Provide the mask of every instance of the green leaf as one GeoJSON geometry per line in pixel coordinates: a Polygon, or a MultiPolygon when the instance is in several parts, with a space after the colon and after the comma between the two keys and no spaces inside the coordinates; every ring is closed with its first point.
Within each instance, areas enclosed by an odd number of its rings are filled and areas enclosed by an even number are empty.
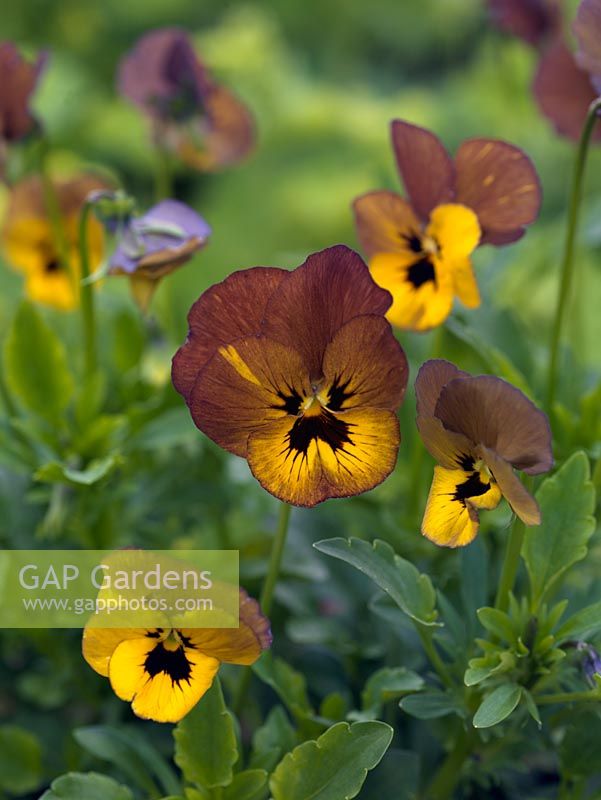
{"type": "Polygon", "coordinates": [[[278,695],[284,704],[295,717],[301,719],[313,715],[313,710],[308,700],[305,677],[295,670],[283,660],[275,657],[269,652],[265,652],[252,668],[261,680],[269,685],[278,695]]]}
{"type": "Polygon", "coordinates": [[[40,800],[85,800],[124,800],[133,800],[133,795],[127,787],[106,776],[92,772],[87,773],[69,773],[58,778],[53,781],[50,789],[43,794],[40,800]]]}
{"type": "Polygon", "coordinates": [[[295,731],[290,722],[287,715],[282,706],[277,705],[270,712],[263,725],[256,730],[253,739],[253,748],[249,766],[253,768],[261,768],[271,772],[286,753],[293,749],[297,743],[295,731]]]}
{"type": "Polygon", "coordinates": [[[360,800],[415,800],[419,788],[420,760],[418,754],[410,751],[390,748],[386,753],[380,763],[368,775],[360,795],[360,800]]]}
{"type": "Polygon", "coordinates": [[[233,781],[223,792],[223,800],[259,800],[266,796],[268,774],[265,770],[259,769],[254,769],[239,773],[234,777],[233,781]]]}
{"type": "Polygon", "coordinates": [[[342,722],[330,728],[316,740],[305,742],[284,758],[273,774],[270,783],[273,800],[350,800],[358,795],[368,772],[380,762],[392,739],[393,729],[381,722],[357,722],[352,725],[342,722]]]}
{"type": "Polygon", "coordinates": [[[485,697],[475,714],[473,720],[473,724],[475,728],[486,728],[491,727],[505,720],[514,710],[517,706],[522,695],[522,687],[513,683],[508,683],[498,687],[490,694],[485,697]]]}
{"type": "Polygon", "coordinates": [[[42,757],[40,744],[36,736],[24,729],[13,725],[2,725],[0,729],[0,789],[19,795],[30,792],[40,785],[42,777],[42,757]]]}
{"type": "Polygon", "coordinates": [[[545,480],[537,494],[537,498],[541,510],[542,522],[540,526],[527,528],[522,552],[530,579],[533,607],[537,608],[544,596],[554,588],[558,580],[572,565],[586,556],[588,542],[595,528],[594,510],[595,494],[590,478],[590,469],[588,459],[584,453],[578,452],[568,459],[555,475],[545,480]]]}
{"type": "Polygon", "coordinates": [[[397,699],[409,693],[419,691],[424,687],[424,680],[416,673],[403,667],[397,668],[383,668],[372,674],[368,680],[362,693],[362,708],[364,712],[368,712],[377,717],[386,702],[397,699]]]}
{"type": "Polygon", "coordinates": [[[346,539],[334,538],[317,542],[313,546],[319,551],[350,564],[368,576],[397,603],[400,609],[413,619],[426,625],[437,625],[436,595],[429,577],[418,572],[414,565],[394,553],[393,549],[385,541],[377,540],[372,544],[357,538],[346,539]]]}
{"type": "Polygon", "coordinates": [[[9,388],[25,407],[52,423],[56,423],[70,403],[74,390],[74,379],[69,370],[64,346],[54,332],[44,321],[32,305],[24,303],[19,307],[4,346],[4,360],[5,378],[9,388]]]}
{"type": "Polygon", "coordinates": [[[455,696],[449,692],[445,692],[437,690],[429,691],[410,695],[402,699],[399,705],[401,709],[412,716],[422,720],[440,718],[451,714],[455,714],[459,716],[465,716],[465,712],[455,696]]]}
{"type": "Polygon", "coordinates": [[[238,748],[233,719],[225,704],[219,680],[215,679],[212,686],[188,715],[179,722],[174,731],[175,747],[175,761],[188,782],[197,783],[208,789],[230,785],[233,778],[233,766],[238,759],[238,748]]]}
{"type": "Polygon", "coordinates": [[[478,609],[477,614],[479,620],[485,629],[501,640],[512,644],[516,639],[516,635],[510,617],[505,613],[496,608],[488,607],[478,609]]]}
{"type": "Polygon", "coordinates": [[[582,609],[566,620],[556,633],[555,637],[558,644],[568,640],[587,640],[599,633],[601,630],[601,600],[595,603],[582,609]]]}
{"type": "Polygon", "coordinates": [[[85,469],[75,469],[56,461],[49,462],[41,466],[33,475],[36,480],[49,483],[64,483],[70,485],[91,486],[109,475],[119,466],[123,463],[123,459],[117,455],[112,455],[105,458],[97,459],[90,462],[85,469]]]}
{"type": "Polygon", "coordinates": [[[129,728],[124,730],[103,725],[75,728],[73,735],[78,744],[96,757],[108,761],[116,766],[133,782],[150,795],[156,794],[156,786],[151,776],[154,775],[160,782],[163,790],[176,794],[181,788],[175,774],[162,756],[145,737],[141,736],[137,730],[129,728]]]}

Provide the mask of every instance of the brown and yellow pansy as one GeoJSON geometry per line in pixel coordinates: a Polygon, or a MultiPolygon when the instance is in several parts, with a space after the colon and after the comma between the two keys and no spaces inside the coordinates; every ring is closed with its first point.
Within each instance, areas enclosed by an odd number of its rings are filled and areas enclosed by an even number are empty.
{"type": "MultiPolygon", "coordinates": [[[[62,310],[70,310],[79,303],[79,282],[81,271],[78,242],[79,215],[89,192],[103,188],[102,182],[93,176],[81,174],[74,179],[53,183],[58,218],[52,222],[41,179],[35,177],[25,179],[12,187],[6,216],[2,232],[2,244],[7,263],[25,275],[25,292],[29,299],[62,310]]],[[[88,223],[88,238],[91,268],[97,268],[102,260],[104,242],[102,227],[96,219],[90,219],[88,223]]]]}
{"type": "Polygon", "coordinates": [[[527,156],[519,149],[503,141],[482,138],[465,140],[452,160],[440,140],[432,132],[396,119],[392,124],[392,142],[398,166],[409,200],[391,191],[374,191],[357,198],[354,203],[355,221],[361,245],[369,257],[370,270],[375,281],[392,293],[393,303],[387,315],[392,323],[402,328],[423,331],[441,324],[450,313],[455,295],[469,308],[479,306],[480,297],[470,258],[478,244],[503,245],[517,240],[523,235],[525,226],[534,221],[540,208],[540,188],[536,171],[527,156]]]}
{"type": "Polygon", "coordinates": [[[472,376],[444,360],[429,360],[420,368],[415,384],[417,403],[417,427],[428,450],[438,463],[434,470],[434,476],[422,524],[422,533],[438,545],[453,547],[469,544],[477,535],[479,524],[478,510],[495,508],[503,495],[517,516],[527,525],[540,525],[540,512],[537,504],[514,472],[513,467],[531,475],[547,472],[552,466],[551,433],[547,418],[522,392],[503,380],[490,375],[472,376]]]}
{"type": "Polygon", "coordinates": [[[84,630],[82,647],[84,657],[90,666],[101,675],[109,678],[112,688],[120,699],[132,703],[133,712],[140,717],[160,722],[177,722],[192,709],[210,687],[222,662],[249,666],[256,661],[264,650],[271,646],[271,634],[269,620],[262,615],[259,604],[240,589],[239,628],[174,629],[170,627],[142,628],[101,628],[88,624],[84,630]]]}
{"type": "Polygon", "coordinates": [[[310,507],[326,499],[363,493],[387,478],[395,465],[400,439],[396,412],[404,396],[408,374],[406,358],[384,316],[392,300],[389,294],[374,283],[364,262],[350,249],[338,245],[310,256],[304,264],[292,271],[260,267],[236,272],[203,294],[190,311],[188,339],[174,357],[172,374],[174,385],[187,402],[196,426],[228,451],[247,459],[252,473],[266,490],[285,502],[310,507]]]}

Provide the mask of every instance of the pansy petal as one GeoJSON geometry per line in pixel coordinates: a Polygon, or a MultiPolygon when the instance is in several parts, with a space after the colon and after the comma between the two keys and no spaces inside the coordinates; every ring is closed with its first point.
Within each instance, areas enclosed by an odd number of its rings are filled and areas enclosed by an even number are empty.
{"type": "Polygon", "coordinates": [[[228,89],[213,83],[204,93],[203,98],[205,117],[201,117],[198,122],[198,130],[179,126],[173,133],[175,137],[174,146],[180,158],[191,167],[205,171],[213,171],[240,161],[247,156],[254,146],[256,136],[254,119],[248,107],[228,89]]]}
{"type": "Polygon", "coordinates": [[[472,454],[476,446],[464,435],[446,430],[439,419],[429,416],[418,416],[416,422],[421,437],[427,449],[433,457],[441,466],[451,470],[455,470],[461,467],[465,469],[465,465],[473,462],[472,454]]]}
{"type": "Polygon", "coordinates": [[[479,517],[476,508],[468,502],[456,497],[458,485],[469,478],[468,474],[461,470],[452,470],[438,466],[434,467],[434,475],[428,498],[421,529],[421,533],[437,545],[451,547],[466,546],[476,537],[479,527],[479,517]]]}
{"type": "Polygon", "coordinates": [[[434,207],[453,200],[455,174],[453,162],[439,139],[429,131],[401,120],[394,120],[391,127],[392,141],[398,167],[406,190],[414,210],[421,219],[425,221],[434,207]]]}
{"type": "Polygon", "coordinates": [[[535,499],[531,496],[513,470],[509,463],[488,448],[480,447],[483,457],[498,484],[501,491],[516,515],[528,526],[539,525],[541,521],[539,506],[535,499]]]}
{"type": "Polygon", "coordinates": [[[441,324],[450,314],[453,303],[453,279],[450,271],[437,272],[432,261],[422,257],[418,262],[402,253],[376,253],[370,261],[370,270],[375,282],[389,291],[393,299],[392,305],[386,315],[392,324],[401,328],[420,331],[428,330],[441,324]]]}
{"type": "Polygon", "coordinates": [[[481,302],[480,293],[470,258],[455,262],[453,272],[454,291],[459,300],[468,308],[477,308],[481,302]]]}
{"type": "Polygon", "coordinates": [[[113,690],[121,699],[132,702],[132,709],[139,717],[160,722],[177,722],[194,707],[203,694],[209,689],[219,668],[220,662],[193,649],[184,647],[170,648],[161,643],[146,639],[131,639],[123,642],[116,648],[109,665],[109,676],[113,690]]]}
{"type": "Polygon", "coordinates": [[[0,96],[0,139],[11,142],[23,138],[35,127],[36,121],[29,108],[29,101],[34,91],[47,58],[46,54],[40,54],[34,64],[23,58],[13,43],[7,41],[0,44],[0,72],[3,82],[2,92],[0,96]]]}
{"type": "Polygon", "coordinates": [[[286,277],[272,294],[267,304],[262,331],[268,337],[298,350],[301,354],[312,380],[319,380],[322,375],[322,361],[325,348],[339,329],[352,318],[364,314],[384,314],[391,304],[390,294],[374,283],[367,267],[359,255],[343,245],[338,245],[309,256],[305,262],[286,277]]]}
{"type": "Polygon", "coordinates": [[[452,203],[437,206],[431,214],[429,223],[425,231],[426,237],[432,237],[438,245],[439,252],[437,256],[442,264],[452,269],[457,261],[461,262],[475,250],[480,240],[481,230],[478,218],[472,209],[460,204],[452,203]]]}
{"type": "Polygon", "coordinates": [[[539,214],[541,199],[541,191],[539,179],[532,162],[519,148],[502,141],[481,138],[467,140],[461,144],[455,158],[457,177],[457,200],[473,209],[477,215],[482,231],[481,243],[494,243],[496,234],[514,234],[533,222],[539,214]]]}
{"type": "Polygon", "coordinates": [[[324,389],[328,392],[327,407],[335,412],[361,407],[386,408],[394,412],[400,405],[405,393],[408,376],[408,366],[405,354],[393,335],[390,325],[384,318],[373,315],[362,315],[345,324],[336,334],[326,350],[323,363],[324,389]]]}
{"type": "Polygon", "coordinates": [[[419,235],[422,225],[408,202],[397,194],[389,191],[375,191],[361,196],[354,201],[353,206],[356,226],[359,240],[365,253],[370,256],[377,252],[389,252],[406,251],[410,252],[411,237],[419,235]]]}
{"type": "Polygon", "coordinates": [[[172,367],[172,377],[174,385],[178,392],[187,398],[199,372],[219,347],[239,338],[259,333],[267,302],[277,287],[288,273],[282,269],[257,267],[232,273],[227,279],[205,291],[192,307],[188,315],[189,330],[187,340],[174,357],[172,367]]]}
{"type": "Polygon", "coordinates": [[[201,370],[187,399],[192,417],[197,427],[222,447],[237,455],[246,457],[248,437],[253,432],[283,417],[293,420],[300,409],[301,398],[309,397],[312,393],[304,362],[296,351],[277,342],[256,336],[236,340],[231,344],[221,346],[205,367],[201,370]]]}
{"type": "Polygon", "coordinates": [[[534,46],[539,45],[545,36],[559,24],[560,20],[559,10],[554,0],[489,0],[490,15],[492,23],[502,30],[524,40],[534,46]]]}
{"type": "Polygon", "coordinates": [[[601,3],[597,0],[582,0],[578,7],[573,27],[574,32],[578,41],[579,48],[576,58],[580,66],[592,75],[597,77],[601,76],[601,3]]]}
{"type": "Polygon", "coordinates": [[[328,498],[352,496],[372,489],[387,477],[395,466],[400,438],[398,420],[395,414],[387,410],[370,408],[356,408],[335,415],[323,409],[317,416],[279,420],[252,434],[249,440],[248,459],[252,472],[265,489],[283,501],[296,505],[310,507],[328,498]]]}
{"type": "Polygon", "coordinates": [[[548,471],[552,466],[551,433],[547,417],[519,390],[500,378],[485,375],[452,380],[443,387],[435,408],[435,414],[447,429],[464,434],[472,441],[490,448],[508,462],[530,474],[536,474],[548,471]]]}
{"type": "MultiPolygon", "coordinates": [[[[82,643],[82,653],[88,664],[97,672],[105,677],[109,676],[109,662],[115,650],[121,642],[131,639],[145,639],[150,631],[142,628],[102,628],[87,624],[84,629],[82,643]]],[[[157,641],[150,636],[147,640],[151,645],[157,641]]]]}
{"type": "Polygon", "coordinates": [[[435,408],[443,386],[455,378],[470,377],[469,373],[460,370],[452,363],[443,359],[432,359],[425,362],[420,368],[415,381],[415,387],[418,416],[433,416],[435,408]]]}
{"type": "MultiPolygon", "coordinates": [[[[533,91],[541,112],[551,122],[557,133],[574,141],[578,141],[590,105],[598,94],[593,88],[589,74],[579,67],[572,53],[560,38],[548,47],[539,62],[533,84],[533,91]]],[[[601,139],[601,126],[597,126],[592,135],[595,140],[601,139]]]]}

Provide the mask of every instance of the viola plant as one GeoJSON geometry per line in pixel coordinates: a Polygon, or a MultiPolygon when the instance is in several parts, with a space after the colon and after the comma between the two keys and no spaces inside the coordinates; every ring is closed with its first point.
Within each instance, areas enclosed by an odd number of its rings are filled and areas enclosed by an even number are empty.
{"type": "Polygon", "coordinates": [[[138,106],[150,120],[155,141],[159,147],[175,154],[188,166],[203,171],[215,171],[239,162],[253,149],[255,136],[253,119],[248,108],[227,88],[215,81],[195,52],[191,40],[185,31],[174,27],[154,31],[143,36],[122,62],[119,71],[119,89],[123,96],[138,106]]]}
{"type": "MultiPolygon", "coordinates": [[[[1,236],[3,248],[7,262],[25,276],[25,295],[32,300],[65,311],[73,309],[79,303],[81,271],[79,244],[79,217],[89,193],[104,187],[103,182],[91,175],[82,174],[68,180],[57,181],[51,185],[51,198],[41,179],[37,177],[27,178],[12,187],[1,236]]],[[[89,220],[87,230],[89,259],[94,268],[99,266],[103,255],[104,243],[102,228],[96,220],[89,220]]]]}
{"type": "Polygon", "coordinates": [[[540,205],[540,189],[538,177],[532,163],[521,150],[505,142],[488,139],[471,139],[463,142],[453,161],[437,137],[429,131],[401,120],[394,120],[391,126],[392,142],[398,168],[406,189],[408,200],[391,191],[371,192],[354,200],[355,221],[360,242],[369,259],[370,270],[375,281],[392,293],[393,303],[387,316],[394,325],[411,330],[424,331],[440,325],[450,315],[455,295],[470,309],[480,305],[480,296],[470,257],[479,244],[504,245],[518,240],[537,217],[540,205]]]}
{"type": "Polygon", "coordinates": [[[191,710],[211,686],[222,662],[243,665],[252,665],[271,644],[269,621],[262,615],[258,603],[240,589],[239,626],[235,628],[176,629],[169,627],[169,620],[165,616],[165,627],[147,629],[100,628],[88,623],[83,634],[83,655],[90,666],[102,676],[108,677],[117,696],[132,704],[132,709],[137,716],[159,722],[178,722],[191,710]]]}
{"type": "Polygon", "coordinates": [[[421,367],[415,385],[417,404],[417,427],[428,450],[437,462],[421,529],[423,534],[437,544],[454,547],[468,545],[478,533],[479,521],[478,510],[494,509],[504,496],[517,516],[527,525],[539,525],[541,521],[538,505],[514,473],[512,466],[532,476],[552,469],[551,433],[547,418],[521,391],[495,376],[471,376],[445,360],[430,360],[421,367]]]}
{"type": "Polygon", "coordinates": [[[186,401],[196,426],[223,448],[246,459],[254,475],[265,489],[285,502],[308,507],[333,497],[345,497],[365,492],[382,482],[395,467],[400,438],[396,411],[402,403],[407,381],[407,361],[384,316],[391,302],[390,294],[375,285],[359,255],[340,245],[312,255],[301,266],[289,273],[281,269],[258,268],[236,272],[200,297],[190,311],[188,340],[173,358],[173,383],[186,401]]]}

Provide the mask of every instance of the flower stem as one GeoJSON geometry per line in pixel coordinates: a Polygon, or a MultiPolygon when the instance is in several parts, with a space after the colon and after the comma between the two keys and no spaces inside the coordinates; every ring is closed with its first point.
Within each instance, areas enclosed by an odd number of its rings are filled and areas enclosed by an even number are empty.
{"type": "Polygon", "coordinates": [[[467,732],[463,730],[456,740],[455,746],[449,753],[423,795],[424,800],[447,800],[452,797],[454,790],[460,779],[462,765],[472,750],[473,740],[473,731],[467,732]]]}
{"type": "Polygon", "coordinates": [[[590,105],[580,138],[572,178],[569,200],[567,230],[561,268],[561,275],[551,341],[547,391],[547,410],[551,412],[555,401],[560,341],[573,275],[573,263],[574,249],[579,219],[583,180],[591,137],[597,118],[598,112],[601,108],[601,98],[597,98],[590,105]]]}
{"type": "Polygon", "coordinates": [[[436,671],[444,685],[450,688],[454,685],[451,677],[446,666],[437,650],[433,640],[431,627],[417,623],[416,628],[424,649],[432,665],[436,671]]]}
{"type": "MultiPolygon", "coordinates": [[[[509,602],[509,595],[513,589],[519,565],[520,557],[524,539],[526,526],[516,515],[509,536],[496,597],[495,606],[499,610],[504,611],[508,608],[509,602]]],[[[528,490],[532,491],[533,479],[528,476],[524,482],[528,490]]]]}
{"type": "Polygon", "coordinates": [[[92,206],[87,200],[81,211],[79,222],[79,235],[78,239],[81,270],[81,309],[83,328],[85,363],[85,372],[88,379],[95,375],[97,364],[95,313],[93,287],[91,283],[87,280],[90,275],[88,239],[88,224],[89,216],[92,206]]]}
{"type": "Polygon", "coordinates": [[[155,200],[157,203],[171,196],[173,188],[173,182],[170,157],[168,152],[160,143],[156,148],[157,156],[155,162],[155,200]]]}
{"type": "Polygon", "coordinates": [[[566,703],[594,701],[598,703],[600,696],[598,687],[593,689],[577,692],[561,692],[552,694],[536,696],[535,700],[538,705],[566,703]]]}

